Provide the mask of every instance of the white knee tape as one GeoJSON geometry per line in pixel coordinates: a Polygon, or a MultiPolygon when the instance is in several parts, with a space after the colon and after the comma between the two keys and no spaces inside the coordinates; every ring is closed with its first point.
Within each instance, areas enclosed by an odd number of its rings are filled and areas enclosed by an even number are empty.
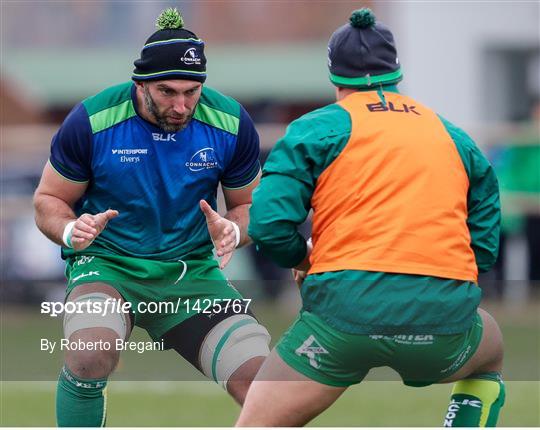
{"type": "Polygon", "coordinates": [[[109,328],[116,332],[121,339],[125,339],[127,331],[127,319],[124,313],[118,311],[117,306],[113,305],[118,303],[118,299],[114,298],[108,294],[96,292],[83,295],[69,301],[76,304],[76,312],[65,312],[63,324],[64,332],[64,336],[67,340],[75,331],[88,328],[109,328]]]}
{"type": "Polygon", "coordinates": [[[270,336],[267,330],[251,316],[242,314],[230,317],[216,325],[209,333],[201,346],[200,357],[201,368],[206,376],[213,379],[225,388],[230,377],[239,367],[251,358],[262,356],[266,357],[269,353],[270,336]]]}

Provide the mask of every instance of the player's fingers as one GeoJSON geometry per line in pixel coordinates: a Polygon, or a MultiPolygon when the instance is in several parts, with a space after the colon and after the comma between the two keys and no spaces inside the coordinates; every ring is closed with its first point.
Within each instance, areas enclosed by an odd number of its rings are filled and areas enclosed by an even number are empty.
{"type": "Polygon", "coordinates": [[[292,269],[292,272],[294,280],[298,287],[301,287],[305,278],[306,278],[307,274],[307,272],[295,269],[292,269]]]}
{"type": "Polygon", "coordinates": [[[229,234],[229,235],[225,237],[219,242],[220,248],[227,248],[233,246],[233,249],[236,242],[236,240],[234,236],[229,234]]]}
{"type": "Polygon", "coordinates": [[[119,211],[111,209],[109,209],[104,213],[108,221],[118,216],[119,215],[119,211]]]}
{"type": "Polygon", "coordinates": [[[97,229],[92,226],[83,220],[82,219],[78,219],[73,226],[73,230],[77,230],[92,234],[97,234],[97,229]]]}
{"type": "Polygon", "coordinates": [[[94,219],[100,231],[102,231],[105,227],[109,220],[119,215],[118,211],[109,209],[107,211],[94,215],[94,219]]]}
{"type": "Polygon", "coordinates": [[[74,223],[71,233],[71,237],[80,237],[86,239],[92,240],[98,234],[98,230],[88,224],[83,220],[79,219],[74,223]]]}
{"type": "MultiPolygon", "coordinates": [[[[218,247],[225,246],[226,243],[233,241],[235,237],[231,226],[223,226],[223,224],[217,223],[214,222],[212,226],[209,226],[209,230],[215,243],[218,247]]],[[[221,220],[225,220],[222,217],[221,220]]]]}
{"type": "Polygon", "coordinates": [[[88,233],[84,231],[79,230],[75,228],[72,230],[71,239],[72,240],[75,238],[80,238],[86,240],[92,240],[95,238],[96,234],[88,233]]]}
{"type": "Polygon", "coordinates": [[[229,236],[223,239],[219,242],[219,246],[217,249],[222,252],[222,254],[233,251],[235,249],[236,241],[234,237],[230,235],[229,236]]]}
{"type": "Polygon", "coordinates": [[[97,214],[96,213],[93,217],[94,221],[99,225],[104,225],[107,221],[108,219],[105,211],[97,214]]]}
{"type": "Polygon", "coordinates": [[[200,208],[205,215],[206,218],[208,222],[212,222],[218,220],[220,217],[220,215],[212,209],[210,205],[204,200],[200,200],[200,208]]]}
{"type": "Polygon", "coordinates": [[[74,250],[80,250],[84,249],[89,246],[92,242],[92,240],[90,240],[78,237],[72,237],[71,240],[71,244],[74,250]]]}
{"type": "Polygon", "coordinates": [[[92,227],[96,227],[96,222],[93,215],[85,213],[86,214],[82,214],[78,219],[77,222],[82,222],[92,227]]]}
{"type": "Polygon", "coordinates": [[[217,254],[220,256],[222,256],[226,254],[227,253],[231,252],[235,249],[234,244],[226,244],[226,245],[218,247],[216,250],[217,254]]]}
{"type": "Polygon", "coordinates": [[[222,256],[231,251],[234,250],[234,246],[231,246],[230,242],[219,242],[218,246],[216,247],[216,251],[219,256],[222,256]]]}
{"type": "Polygon", "coordinates": [[[233,252],[230,252],[223,256],[223,257],[220,262],[220,269],[222,269],[226,267],[232,258],[233,252]]]}
{"type": "Polygon", "coordinates": [[[221,257],[235,250],[234,246],[231,246],[227,247],[221,248],[216,251],[216,254],[220,257],[221,257]]]}

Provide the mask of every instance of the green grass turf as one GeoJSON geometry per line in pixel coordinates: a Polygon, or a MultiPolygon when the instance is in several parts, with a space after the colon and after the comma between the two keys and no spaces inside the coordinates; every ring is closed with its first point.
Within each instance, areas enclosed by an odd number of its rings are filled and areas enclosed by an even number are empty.
{"type": "MultiPolygon", "coordinates": [[[[119,382],[111,382],[108,392],[108,426],[232,426],[239,412],[239,407],[214,384],[205,382],[119,382]]],[[[382,382],[370,381],[351,388],[328,410],[312,422],[311,426],[441,426],[446,409],[450,390],[449,385],[417,389],[404,386],[397,382],[382,382]]],[[[2,386],[2,407],[0,421],[1,426],[54,426],[54,383],[8,382],[2,386]]],[[[539,427],[540,386],[539,382],[508,382],[507,387],[507,405],[502,409],[499,426],[539,427]]]]}

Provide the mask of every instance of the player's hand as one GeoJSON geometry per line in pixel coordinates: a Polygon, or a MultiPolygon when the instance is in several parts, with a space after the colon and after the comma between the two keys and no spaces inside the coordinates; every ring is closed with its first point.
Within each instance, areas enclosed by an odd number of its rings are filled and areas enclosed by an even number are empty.
{"type": "Polygon", "coordinates": [[[310,257],[313,251],[313,245],[310,237],[306,242],[306,255],[302,261],[296,266],[292,270],[292,274],[295,281],[299,289],[301,287],[306,277],[311,265],[310,262],[310,257]]]}
{"type": "Polygon", "coordinates": [[[299,289],[301,287],[307,275],[307,271],[299,270],[293,268],[292,270],[292,274],[295,281],[299,289]]]}
{"type": "Polygon", "coordinates": [[[222,269],[228,264],[232,257],[233,253],[236,248],[236,234],[231,221],[221,216],[215,211],[211,207],[205,200],[200,200],[200,207],[205,216],[209,233],[214,245],[218,257],[223,257],[220,262],[220,269],[222,269]]]}
{"type": "Polygon", "coordinates": [[[70,239],[73,249],[78,250],[82,250],[88,247],[105,228],[109,220],[115,218],[120,213],[116,210],[108,209],[107,211],[93,215],[85,213],[78,218],[73,226],[71,233],[71,239],[70,239]]]}
{"type": "MultiPolygon", "coordinates": [[[[306,272],[306,274],[309,270],[311,265],[310,261],[310,257],[313,251],[313,246],[311,238],[309,238],[306,242],[306,254],[303,260],[296,266],[292,269],[301,272],[306,272]]],[[[294,276],[294,271],[293,274],[294,276]]]]}

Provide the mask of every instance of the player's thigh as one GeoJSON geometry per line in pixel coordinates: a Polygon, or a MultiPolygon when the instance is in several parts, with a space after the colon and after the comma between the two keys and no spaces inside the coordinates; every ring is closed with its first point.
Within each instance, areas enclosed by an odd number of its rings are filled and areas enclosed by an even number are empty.
{"type": "Polygon", "coordinates": [[[339,396],[345,391],[347,387],[339,387],[327,385],[312,380],[288,366],[274,349],[265,361],[250,388],[239,418],[236,425],[244,427],[275,427],[282,426],[291,427],[305,425],[312,419],[332,405],[339,396]]]}
{"type": "Polygon", "coordinates": [[[472,356],[460,369],[450,376],[439,382],[442,383],[451,382],[463,379],[475,373],[490,372],[494,371],[498,372],[502,371],[503,352],[503,338],[499,326],[491,315],[482,309],[478,309],[478,313],[482,321],[483,330],[480,343],[476,351],[472,356]]]}
{"type": "Polygon", "coordinates": [[[174,349],[207,377],[219,383],[223,388],[227,388],[227,383],[233,374],[244,364],[256,357],[267,357],[269,349],[270,336],[268,332],[248,309],[243,308],[241,313],[230,311],[212,314],[210,318],[207,314],[199,313],[194,315],[178,324],[169,330],[162,336],[165,347],[174,349]]]}
{"type": "Polygon", "coordinates": [[[219,383],[224,389],[232,375],[245,363],[256,357],[266,357],[269,352],[268,346],[270,339],[269,333],[258,321],[250,309],[250,300],[244,298],[225,277],[214,259],[192,260],[185,262],[186,268],[180,287],[172,285],[167,299],[182,304],[174,314],[162,315],[152,321],[148,320],[142,325],[155,340],[163,340],[166,349],[174,349],[207,377],[219,383]]]}
{"type": "Polygon", "coordinates": [[[106,283],[102,282],[92,282],[78,285],[71,289],[67,296],[66,301],[73,301],[79,297],[85,295],[96,293],[102,293],[122,302],[124,302],[124,299],[117,289],[110,285],[106,283]]]}

